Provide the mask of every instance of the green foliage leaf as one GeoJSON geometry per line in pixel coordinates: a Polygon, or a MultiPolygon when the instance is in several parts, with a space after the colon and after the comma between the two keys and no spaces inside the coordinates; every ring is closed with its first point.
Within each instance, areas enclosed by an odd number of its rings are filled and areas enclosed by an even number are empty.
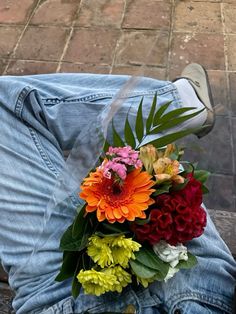
{"type": "Polygon", "coordinates": [[[78,207],[77,211],[77,215],[75,220],[74,221],[72,225],[72,237],[74,238],[78,238],[80,235],[84,225],[86,221],[86,219],[84,217],[85,210],[86,204],[82,204],[82,205],[78,207]]]}
{"type": "Polygon", "coordinates": [[[149,142],[149,144],[151,144],[157,148],[160,148],[167,145],[168,144],[175,142],[177,140],[190,134],[192,134],[200,130],[198,129],[200,128],[193,128],[195,129],[190,129],[176,132],[169,134],[168,134],[157,139],[149,142]]]}
{"type": "MultiPolygon", "coordinates": [[[[180,108],[172,110],[165,114],[160,117],[159,122],[160,123],[164,123],[169,121],[172,120],[172,119],[177,117],[188,111],[190,111],[196,109],[195,107],[183,107],[185,108],[180,108]]],[[[202,110],[200,110],[200,112],[204,110],[206,110],[204,109],[202,110]]]]}
{"type": "Polygon", "coordinates": [[[202,188],[202,193],[205,194],[209,193],[209,190],[203,183],[202,188]]]}
{"type": "Polygon", "coordinates": [[[105,140],[103,148],[104,153],[105,152],[107,152],[110,146],[111,146],[107,140],[105,140]]]}
{"type": "Polygon", "coordinates": [[[78,237],[76,238],[75,239],[72,235],[73,224],[70,226],[68,228],[63,235],[61,239],[60,246],[60,248],[64,251],[80,251],[86,247],[88,240],[92,232],[91,227],[89,229],[89,223],[88,219],[85,219],[85,222],[81,228],[81,231],[78,237]]]}
{"type": "Polygon", "coordinates": [[[190,162],[186,161],[181,161],[181,165],[182,165],[184,169],[184,173],[186,174],[193,173],[195,168],[194,164],[190,162]]]}
{"type": "Polygon", "coordinates": [[[74,278],[73,276],[72,287],[72,295],[75,300],[78,296],[79,296],[82,285],[81,284],[78,280],[76,276],[74,278]]]}
{"type": "Polygon", "coordinates": [[[79,254],[81,253],[75,252],[64,251],[63,256],[63,260],[61,268],[59,273],[54,280],[60,282],[72,277],[73,277],[75,270],[77,266],[77,262],[79,257],[79,254]]]}
{"type": "Polygon", "coordinates": [[[142,219],[136,218],[135,220],[135,224],[142,225],[146,224],[150,222],[150,214],[147,219],[142,219]]]}
{"type": "Polygon", "coordinates": [[[151,108],[146,122],[146,133],[149,133],[151,127],[153,123],[153,119],[156,108],[157,100],[157,94],[154,95],[156,96],[154,96],[151,108]]]}
{"type": "Polygon", "coordinates": [[[146,267],[145,265],[141,263],[136,260],[130,260],[129,263],[131,267],[132,270],[136,276],[143,278],[151,278],[156,275],[156,270],[146,267]]]}
{"type": "Polygon", "coordinates": [[[127,115],[125,123],[125,127],[124,131],[125,139],[126,143],[132,147],[133,148],[137,147],[136,146],[136,143],[134,135],[128,119],[128,115],[127,115]]]}
{"type": "Polygon", "coordinates": [[[136,118],[135,126],[135,130],[138,141],[141,142],[142,139],[144,134],[144,125],[143,121],[142,108],[143,98],[142,98],[139,105],[136,118]]]}
{"type": "MultiPolygon", "coordinates": [[[[179,162],[184,154],[184,147],[178,147],[176,144],[175,146],[175,150],[172,154],[171,152],[171,155],[168,157],[173,160],[178,160],[179,162]]],[[[183,168],[182,162],[180,165],[181,168],[183,168]]]]}
{"type": "Polygon", "coordinates": [[[117,147],[124,147],[125,145],[124,141],[122,140],[120,136],[116,130],[114,126],[114,122],[112,119],[112,125],[113,141],[113,145],[117,147]]]}
{"type": "Polygon", "coordinates": [[[163,276],[163,280],[166,275],[167,275],[169,267],[169,265],[168,264],[163,262],[154,252],[151,248],[144,247],[142,246],[139,251],[135,253],[136,260],[147,267],[155,270],[163,276]]]}
{"type": "Polygon", "coordinates": [[[172,182],[168,181],[154,188],[157,190],[151,195],[156,196],[166,193],[168,193],[170,189],[172,186],[172,182]]]}
{"type": "Polygon", "coordinates": [[[188,253],[188,259],[187,261],[181,260],[176,267],[180,269],[189,269],[193,267],[197,264],[197,258],[192,254],[188,252],[187,255],[188,253]]]}
{"type": "Polygon", "coordinates": [[[87,252],[83,252],[82,257],[81,255],[81,259],[82,269],[84,270],[88,270],[92,268],[92,262],[91,258],[87,255],[87,252]]]}
{"type": "Polygon", "coordinates": [[[190,179],[185,179],[184,182],[185,183],[173,185],[172,189],[173,191],[177,191],[181,190],[188,184],[189,180],[190,179]]]}
{"type": "Polygon", "coordinates": [[[170,101],[166,103],[159,108],[155,114],[153,118],[153,125],[155,126],[159,124],[161,116],[162,116],[164,112],[165,112],[172,102],[173,101],[170,101]]]}
{"type": "Polygon", "coordinates": [[[209,177],[210,176],[210,172],[203,170],[195,170],[194,173],[194,178],[202,183],[205,183],[209,177]]]}
{"type": "Polygon", "coordinates": [[[126,227],[125,223],[121,224],[119,223],[109,224],[111,223],[106,223],[104,222],[99,224],[99,228],[97,233],[100,232],[101,234],[108,235],[115,235],[129,233],[127,226],[126,227]]]}
{"type": "Polygon", "coordinates": [[[82,263],[82,255],[81,255],[77,262],[77,266],[74,273],[72,284],[72,296],[76,299],[78,296],[80,292],[82,286],[80,282],[78,281],[77,276],[80,270],[83,268],[82,263]]]}
{"type": "MultiPolygon", "coordinates": [[[[160,124],[160,125],[150,131],[150,134],[157,134],[163,131],[174,127],[190,119],[199,114],[202,110],[199,111],[188,115],[186,115],[179,117],[171,119],[168,120],[163,122],[161,119],[160,124]]],[[[183,108],[181,109],[185,109],[187,108],[183,108]]],[[[170,113],[172,113],[171,111],[170,113]]]]}

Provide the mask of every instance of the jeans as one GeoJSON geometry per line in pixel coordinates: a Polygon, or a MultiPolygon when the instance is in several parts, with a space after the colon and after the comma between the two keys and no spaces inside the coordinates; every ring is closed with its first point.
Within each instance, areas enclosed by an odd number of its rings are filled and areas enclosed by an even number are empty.
{"type": "MultiPolygon", "coordinates": [[[[154,313],[231,313],[231,309],[236,272],[236,264],[227,247],[219,235],[209,217],[205,233],[199,238],[192,241],[188,244],[190,251],[198,257],[198,265],[190,270],[182,270],[166,283],[155,282],[146,289],[139,288],[135,291],[129,287],[124,290],[121,296],[112,292],[100,297],[81,294],[75,301],[71,296],[71,280],[59,283],[54,280],[59,270],[62,260],[62,253],[59,249],[59,238],[72,221],[77,207],[81,203],[75,190],[51,214],[49,222],[45,227],[45,211],[59,177],[65,166],[63,151],[71,150],[77,137],[97,116],[105,106],[110,104],[114,96],[129,78],[128,76],[97,75],[89,74],[51,74],[19,77],[8,76],[0,78],[0,115],[1,119],[0,156],[0,214],[0,260],[9,275],[9,282],[16,295],[12,305],[17,313],[53,313],[97,313],[108,312],[149,314],[154,313]]],[[[117,115],[117,126],[122,125],[128,111],[137,109],[140,99],[144,96],[143,108],[148,108],[156,92],[159,106],[172,99],[170,109],[184,107],[173,83],[146,78],[142,78],[128,95],[122,110],[117,115]]]]}

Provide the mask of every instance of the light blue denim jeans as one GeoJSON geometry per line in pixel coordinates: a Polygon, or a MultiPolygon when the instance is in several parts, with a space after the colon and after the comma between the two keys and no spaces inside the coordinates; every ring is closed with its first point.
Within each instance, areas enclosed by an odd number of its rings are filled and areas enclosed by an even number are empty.
{"type": "MultiPolygon", "coordinates": [[[[62,254],[59,249],[59,237],[71,222],[76,209],[80,201],[74,192],[64,203],[65,211],[56,210],[45,230],[42,234],[45,209],[64,164],[63,151],[71,149],[76,138],[83,128],[95,118],[104,106],[111,103],[112,98],[128,79],[128,76],[117,76],[85,74],[54,74],[45,75],[14,77],[0,77],[0,115],[1,119],[0,154],[0,259],[5,269],[9,274],[9,282],[16,295],[12,305],[17,313],[41,313],[48,314],[65,313],[128,313],[132,304],[137,314],[166,313],[231,313],[236,267],[235,262],[228,249],[220,237],[209,217],[205,233],[201,237],[190,242],[189,248],[198,258],[198,265],[189,271],[182,270],[172,279],[165,283],[154,283],[147,289],[125,289],[121,296],[113,293],[98,297],[81,294],[75,301],[71,296],[71,280],[60,283],[54,281],[62,262],[62,254]],[[35,254],[29,258],[38,240],[45,244],[35,254]],[[62,228],[58,237],[49,237],[54,231],[62,228]]],[[[123,112],[117,115],[118,121],[122,122],[130,106],[137,106],[142,96],[144,96],[144,108],[150,104],[155,93],[157,93],[159,106],[172,99],[171,108],[184,107],[173,83],[146,78],[142,78],[129,95],[123,112]]]]}

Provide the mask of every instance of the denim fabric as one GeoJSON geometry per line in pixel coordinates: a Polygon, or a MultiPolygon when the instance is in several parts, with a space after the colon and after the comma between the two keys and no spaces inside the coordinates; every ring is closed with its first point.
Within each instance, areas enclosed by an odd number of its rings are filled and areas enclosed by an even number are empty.
{"type": "MultiPolygon", "coordinates": [[[[230,253],[218,234],[209,218],[205,234],[189,244],[191,251],[198,256],[198,265],[190,271],[181,270],[176,276],[165,284],[161,283],[153,283],[149,289],[139,289],[135,291],[129,288],[125,289],[122,295],[108,294],[99,298],[82,294],[74,301],[70,296],[70,280],[60,283],[54,281],[62,261],[62,254],[58,249],[60,236],[72,220],[80,200],[75,193],[71,193],[66,200],[55,209],[46,228],[44,224],[45,210],[59,176],[65,164],[63,151],[72,149],[75,140],[83,128],[95,118],[105,106],[111,104],[112,98],[130,77],[124,76],[81,74],[53,74],[19,77],[0,77],[0,115],[1,119],[0,156],[0,210],[1,214],[0,225],[0,259],[5,269],[9,274],[9,281],[16,294],[13,305],[17,313],[66,313],[79,313],[126,312],[132,304],[138,314],[165,313],[174,313],[178,308],[184,313],[230,313],[234,286],[236,265],[230,253]],[[38,250],[32,255],[36,246],[38,250]]],[[[143,78],[127,96],[123,109],[117,115],[117,125],[122,129],[122,124],[128,110],[134,115],[140,99],[144,95],[144,108],[149,108],[153,96],[157,92],[159,106],[172,99],[171,109],[184,107],[173,83],[143,78]]]]}

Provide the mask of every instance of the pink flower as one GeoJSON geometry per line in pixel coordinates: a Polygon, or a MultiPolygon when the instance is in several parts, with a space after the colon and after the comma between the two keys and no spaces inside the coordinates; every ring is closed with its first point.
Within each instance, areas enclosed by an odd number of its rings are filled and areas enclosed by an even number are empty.
{"type": "Polygon", "coordinates": [[[109,156],[111,156],[113,161],[117,163],[122,163],[126,165],[133,166],[136,168],[140,168],[142,165],[142,163],[140,159],[139,158],[139,153],[134,150],[129,146],[124,146],[126,147],[109,147],[109,149],[107,153],[105,153],[109,156]]]}
{"type": "Polygon", "coordinates": [[[111,180],[112,174],[111,170],[112,171],[117,174],[117,176],[121,178],[123,180],[125,180],[127,175],[127,169],[125,165],[123,164],[117,163],[111,160],[109,161],[104,161],[101,167],[103,171],[103,176],[111,180]]]}
{"type": "Polygon", "coordinates": [[[129,146],[125,146],[127,147],[109,147],[108,152],[105,154],[110,157],[109,160],[105,159],[100,168],[103,172],[103,176],[109,179],[111,179],[113,174],[114,175],[118,176],[121,180],[125,180],[129,169],[127,168],[130,167],[140,168],[142,167],[142,163],[140,159],[138,158],[139,154],[129,146]]]}
{"type": "Polygon", "coordinates": [[[111,166],[110,164],[110,169],[114,171],[122,180],[125,180],[126,178],[127,173],[127,169],[125,165],[123,164],[118,163],[111,161],[110,160],[111,166]]]}

